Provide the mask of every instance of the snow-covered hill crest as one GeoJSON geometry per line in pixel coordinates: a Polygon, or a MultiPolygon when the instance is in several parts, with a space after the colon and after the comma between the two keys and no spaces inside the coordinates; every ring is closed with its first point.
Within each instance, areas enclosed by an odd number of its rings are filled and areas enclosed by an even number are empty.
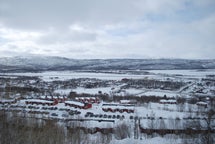
{"type": "Polygon", "coordinates": [[[70,59],[62,57],[36,56],[32,56],[10,57],[0,58],[0,71],[3,72],[14,72],[21,71],[19,72],[32,71],[38,71],[59,70],[152,70],[157,69],[161,70],[170,69],[215,69],[215,60],[197,60],[175,59],[70,59]]]}

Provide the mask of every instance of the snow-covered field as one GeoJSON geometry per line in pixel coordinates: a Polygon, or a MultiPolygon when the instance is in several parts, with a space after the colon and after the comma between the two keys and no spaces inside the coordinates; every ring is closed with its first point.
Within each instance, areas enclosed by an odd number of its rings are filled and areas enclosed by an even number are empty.
{"type": "Polygon", "coordinates": [[[199,76],[208,75],[214,75],[215,73],[215,69],[208,69],[204,70],[151,70],[147,72],[150,72],[158,74],[160,73],[161,74],[173,74],[177,75],[175,74],[182,75],[201,75],[199,76]]]}
{"type": "Polygon", "coordinates": [[[205,75],[214,75],[215,73],[215,69],[208,69],[204,70],[151,70],[147,72],[149,72],[160,75],[162,74],[165,75],[180,75],[184,77],[185,78],[203,78],[207,76],[205,75]]]}
{"type": "MultiPolygon", "coordinates": [[[[208,69],[204,70],[152,70],[146,71],[150,73],[151,74],[124,74],[114,73],[114,70],[112,73],[108,73],[90,72],[86,72],[66,71],[52,71],[37,73],[28,73],[30,72],[24,73],[0,73],[2,75],[6,75],[29,76],[38,76],[42,78],[43,80],[47,81],[60,80],[64,80],[80,78],[94,78],[106,80],[120,80],[124,78],[138,79],[149,78],[158,78],[162,79],[162,77],[166,77],[163,75],[171,75],[169,76],[176,75],[181,75],[187,77],[194,77],[192,78],[204,77],[207,75],[214,75],[215,73],[215,69],[208,69]]],[[[124,71],[125,73],[127,72],[125,71],[124,71]]]]}
{"type": "Polygon", "coordinates": [[[32,73],[0,73],[3,75],[9,75],[26,76],[37,76],[41,78],[45,81],[62,80],[74,79],[81,78],[93,78],[105,80],[120,80],[124,78],[141,79],[145,78],[146,77],[154,77],[154,75],[144,75],[126,74],[122,74],[106,73],[102,73],[84,72],[66,71],[50,71],[50,72],[32,73]]]}
{"type": "Polygon", "coordinates": [[[156,91],[148,91],[144,93],[140,94],[142,95],[151,96],[156,96],[163,97],[165,94],[167,98],[168,97],[176,97],[177,95],[177,93],[166,91],[158,91],[154,90],[156,91]]]}

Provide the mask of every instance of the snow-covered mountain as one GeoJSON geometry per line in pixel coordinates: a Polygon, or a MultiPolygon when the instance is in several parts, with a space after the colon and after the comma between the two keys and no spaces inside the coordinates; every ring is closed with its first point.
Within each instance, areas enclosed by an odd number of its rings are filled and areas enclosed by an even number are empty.
{"type": "Polygon", "coordinates": [[[34,56],[10,57],[0,58],[0,72],[18,72],[37,71],[60,70],[149,70],[158,69],[162,70],[167,69],[215,69],[215,60],[197,60],[175,59],[70,59],[62,57],[58,57],[38,56],[32,55],[34,56]]]}

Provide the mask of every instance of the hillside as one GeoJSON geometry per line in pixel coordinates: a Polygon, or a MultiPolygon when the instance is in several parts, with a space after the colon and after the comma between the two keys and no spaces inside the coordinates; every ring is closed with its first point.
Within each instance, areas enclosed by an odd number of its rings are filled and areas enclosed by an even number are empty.
{"type": "Polygon", "coordinates": [[[169,69],[167,70],[182,69],[214,69],[215,67],[215,60],[198,60],[176,59],[70,59],[62,57],[54,57],[34,56],[25,56],[21,57],[10,57],[0,58],[0,72],[26,72],[47,71],[54,70],[58,71],[65,70],[164,70],[169,69]]]}

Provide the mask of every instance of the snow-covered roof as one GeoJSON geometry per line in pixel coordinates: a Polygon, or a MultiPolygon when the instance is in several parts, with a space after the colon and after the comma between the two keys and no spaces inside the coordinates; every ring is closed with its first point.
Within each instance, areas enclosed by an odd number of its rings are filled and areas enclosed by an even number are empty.
{"type": "Polygon", "coordinates": [[[52,96],[40,96],[41,99],[52,99],[52,96]]]}
{"type": "Polygon", "coordinates": [[[161,101],[160,99],[160,102],[167,103],[176,103],[177,101],[172,99],[168,100],[166,100],[162,99],[161,101]]]}
{"type": "Polygon", "coordinates": [[[110,108],[117,109],[115,108],[124,109],[134,109],[134,106],[132,105],[127,105],[129,104],[124,105],[120,104],[104,104],[103,103],[102,108],[110,108]]]}
{"type": "Polygon", "coordinates": [[[129,103],[131,101],[129,100],[120,100],[120,103],[129,103]]]}
{"type": "Polygon", "coordinates": [[[84,106],[84,103],[79,102],[75,101],[65,101],[65,103],[70,104],[76,105],[79,106],[84,106]]]}
{"type": "Polygon", "coordinates": [[[61,96],[40,96],[41,99],[63,99],[65,97],[61,96]]]}
{"type": "Polygon", "coordinates": [[[207,103],[202,101],[201,101],[196,103],[198,105],[207,105],[207,103]]]}
{"type": "Polygon", "coordinates": [[[36,99],[29,99],[24,101],[29,102],[35,102],[48,103],[53,103],[53,101],[44,100],[36,99]]]}
{"type": "Polygon", "coordinates": [[[13,99],[1,99],[0,102],[4,102],[2,103],[9,102],[13,102],[15,100],[13,99]]]}
{"type": "Polygon", "coordinates": [[[136,106],[133,104],[128,104],[114,103],[103,103],[102,106],[121,106],[132,107],[136,106]]]}
{"type": "Polygon", "coordinates": [[[96,100],[98,98],[94,97],[77,97],[75,98],[76,100],[80,99],[84,100],[85,99],[92,99],[96,100]]]}

